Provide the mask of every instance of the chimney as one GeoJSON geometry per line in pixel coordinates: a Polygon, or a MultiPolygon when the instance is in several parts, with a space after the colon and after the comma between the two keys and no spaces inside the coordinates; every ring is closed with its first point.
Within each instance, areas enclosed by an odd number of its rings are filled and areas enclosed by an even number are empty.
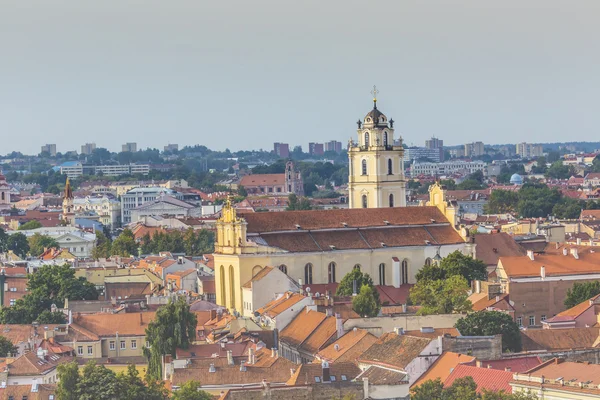
{"type": "Polygon", "coordinates": [[[333,310],[332,308],[328,308],[324,311],[326,311],[326,316],[328,317],[333,316],[333,310]]]}
{"type": "Polygon", "coordinates": [[[343,321],[340,314],[336,312],[335,316],[336,320],[336,324],[337,336],[338,339],[344,335],[343,321]]]}
{"type": "Polygon", "coordinates": [[[509,367],[511,366],[507,367],[506,366],[505,371],[510,372],[511,372],[511,367],[509,367]]]}
{"type": "Polygon", "coordinates": [[[254,348],[250,347],[249,350],[249,355],[248,364],[253,365],[255,364],[255,352],[254,348]]]}
{"type": "Polygon", "coordinates": [[[402,313],[406,313],[407,311],[407,305],[408,304],[404,303],[402,305],[402,313]]]}
{"type": "Polygon", "coordinates": [[[241,361],[240,364],[240,372],[246,372],[246,370],[245,361],[241,361]]]}
{"type": "Polygon", "coordinates": [[[546,275],[545,266],[541,266],[540,269],[540,275],[541,279],[545,279],[546,275]]]}
{"type": "Polygon", "coordinates": [[[322,382],[329,382],[331,381],[329,363],[326,361],[322,361],[322,382]]]}
{"type": "Polygon", "coordinates": [[[369,391],[369,381],[367,377],[363,378],[363,393],[364,391],[363,397],[364,395],[363,399],[365,400],[370,398],[369,391]]]}
{"type": "MultiPolygon", "coordinates": [[[[501,301],[500,300],[500,296],[498,295],[496,295],[495,300],[497,302],[501,301]]],[[[542,268],[544,268],[543,266],[542,268]]]]}
{"type": "Polygon", "coordinates": [[[563,250],[563,255],[566,256],[568,255],[568,252],[566,247],[564,247],[563,250]]]}
{"type": "Polygon", "coordinates": [[[272,350],[271,353],[271,357],[274,358],[275,356],[275,348],[270,349],[272,350]]]}
{"type": "Polygon", "coordinates": [[[577,248],[574,248],[570,251],[572,251],[572,254],[575,259],[579,259],[578,250],[577,248]]]}
{"type": "Polygon", "coordinates": [[[481,294],[481,281],[477,280],[473,281],[475,282],[475,293],[479,294],[480,292],[481,294]]]}
{"type": "Polygon", "coordinates": [[[534,259],[534,254],[532,250],[527,250],[527,255],[530,259],[531,260],[533,261],[534,259]]]}
{"type": "Polygon", "coordinates": [[[476,367],[481,368],[482,366],[482,362],[480,360],[476,360],[476,367]]]}
{"type": "Polygon", "coordinates": [[[234,361],[232,352],[231,350],[227,350],[227,357],[228,365],[234,365],[234,361]]]}
{"type": "Polygon", "coordinates": [[[215,373],[216,371],[215,365],[211,363],[209,367],[209,372],[211,373],[215,373]]]}
{"type": "Polygon", "coordinates": [[[576,241],[577,245],[580,246],[581,244],[581,238],[577,238],[576,241]]]}
{"type": "Polygon", "coordinates": [[[296,371],[294,368],[290,368],[290,374],[292,378],[295,373],[296,371]]]}
{"type": "Polygon", "coordinates": [[[396,327],[395,326],[394,331],[397,335],[403,335],[404,333],[404,329],[401,327],[396,327]]]}

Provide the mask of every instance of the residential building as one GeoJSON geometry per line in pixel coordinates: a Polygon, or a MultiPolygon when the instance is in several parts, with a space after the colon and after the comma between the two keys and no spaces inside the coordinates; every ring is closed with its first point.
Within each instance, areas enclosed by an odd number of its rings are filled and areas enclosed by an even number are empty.
{"type": "Polygon", "coordinates": [[[272,300],[274,293],[285,293],[285,296],[289,298],[293,292],[298,292],[300,287],[298,283],[285,273],[278,268],[274,268],[269,266],[266,266],[242,286],[243,304],[243,315],[249,317],[253,317],[256,310],[260,309],[272,300]]]}
{"type": "Polygon", "coordinates": [[[410,171],[411,177],[417,177],[421,175],[430,176],[437,176],[439,177],[448,176],[456,173],[466,175],[479,171],[484,171],[486,167],[485,161],[462,161],[456,160],[454,161],[450,161],[438,163],[420,162],[413,162],[410,166],[410,171]]]}
{"type": "Polygon", "coordinates": [[[68,178],[73,179],[83,175],[83,166],[81,162],[75,161],[67,161],[58,167],[58,169],[62,175],[66,175],[68,178]]]}
{"type": "Polygon", "coordinates": [[[477,157],[481,156],[485,154],[484,143],[480,141],[476,142],[474,142],[465,144],[464,147],[464,156],[467,157],[477,157]]]}
{"type": "Polygon", "coordinates": [[[3,267],[0,271],[0,306],[3,307],[15,305],[16,301],[24,297],[27,292],[27,285],[28,281],[27,270],[25,267],[3,267]]]}
{"type": "Polygon", "coordinates": [[[137,143],[133,142],[129,142],[122,145],[122,152],[130,152],[134,153],[137,152],[137,143]]]}
{"type": "Polygon", "coordinates": [[[11,400],[20,400],[24,399],[31,400],[54,400],[58,398],[56,394],[56,385],[52,384],[41,384],[35,383],[30,385],[24,384],[6,386],[4,387],[0,386],[0,398],[11,400]]]}
{"type": "Polygon", "coordinates": [[[94,143],[86,143],[86,144],[81,146],[81,154],[87,155],[91,155],[96,148],[96,144],[94,143]]]}
{"type": "Polygon", "coordinates": [[[444,387],[447,388],[451,386],[458,379],[472,377],[477,386],[476,392],[480,394],[485,390],[493,392],[503,391],[508,394],[512,393],[512,388],[510,384],[513,378],[513,372],[509,371],[460,364],[453,370],[444,382],[444,387]]]}
{"type": "Polygon", "coordinates": [[[171,189],[159,187],[136,187],[121,195],[121,220],[124,225],[132,222],[132,210],[148,203],[154,202],[162,196],[167,195],[174,197],[179,200],[181,200],[183,196],[179,193],[171,189]]]}
{"type": "Polygon", "coordinates": [[[439,162],[445,161],[444,160],[444,155],[443,140],[441,140],[435,137],[432,137],[432,138],[425,141],[425,147],[428,149],[434,149],[438,151],[439,155],[439,162]]]}
{"type": "MultiPolygon", "coordinates": [[[[30,351],[18,357],[11,362],[9,368],[4,368],[4,372],[0,372],[0,377],[1,381],[6,383],[2,386],[25,385],[36,385],[55,384],[58,380],[58,374],[57,367],[61,364],[72,361],[73,357],[69,355],[58,354],[44,349],[39,346],[36,351],[30,351]]],[[[25,396],[25,400],[29,397],[25,396]]]]}
{"type": "Polygon", "coordinates": [[[196,268],[190,268],[190,269],[175,271],[171,273],[167,273],[165,279],[167,286],[171,285],[171,290],[176,291],[184,291],[188,293],[198,293],[198,276],[196,268]]]}
{"type": "Polygon", "coordinates": [[[489,274],[495,271],[500,257],[517,256],[526,256],[526,250],[522,247],[509,234],[502,232],[501,233],[483,234],[477,234],[473,236],[476,247],[476,258],[486,264],[489,274]]]}
{"type": "Polygon", "coordinates": [[[292,386],[302,385],[329,384],[337,382],[344,383],[348,383],[360,375],[361,371],[354,363],[346,362],[342,362],[331,364],[325,361],[320,363],[304,364],[297,366],[294,373],[287,382],[287,385],[292,386]]]}
{"type": "Polygon", "coordinates": [[[462,147],[458,148],[449,149],[449,153],[452,158],[460,158],[465,157],[465,155],[464,148],[462,147]]]}
{"type": "Polygon", "coordinates": [[[94,167],[94,173],[97,175],[101,174],[105,176],[112,176],[129,175],[127,174],[136,175],[134,174],[148,175],[150,170],[150,164],[133,164],[123,165],[119,164],[113,165],[99,165],[94,167]]]}
{"type": "Polygon", "coordinates": [[[441,162],[443,158],[440,155],[440,149],[431,149],[424,147],[411,147],[404,149],[404,159],[409,161],[413,160],[420,161],[441,162]]]}
{"type": "Polygon", "coordinates": [[[165,146],[164,147],[164,151],[174,152],[178,151],[178,144],[169,144],[165,146]]]}
{"type": "Polygon", "coordinates": [[[48,153],[50,156],[55,157],[57,152],[56,148],[56,144],[47,144],[42,146],[41,147],[41,153],[48,153]]]}
{"type": "MultiPolygon", "coordinates": [[[[96,242],[96,233],[85,232],[75,227],[69,226],[61,226],[57,227],[39,228],[28,230],[18,231],[28,237],[32,236],[37,233],[48,236],[56,240],[60,248],[67,249],[70,253],[79,258],[85,258],[90,257],[96,242]]],[[[13,230],[10,234],[15,233],[13,230]]]]}
{"type": "Polygon", "coordinates": [[[589,299],[566,310],[559,313],[552,317],[541,322],[544,329],[584,328],[594,326],[599,323],[600,307],[600,295],[596,295],[589,299]]]}
{"type": "Polygon", "coordinates": [[[431,367],[416,380],[411,387],[411,389],[419,386],[425,382],[432,380],[440,379],[443,383],[458,365],[465,364],[469,364],[475,361],[477,359],[472,356],[448,351],[444,351],[441,355],[431,366],[431,367]]]}
{"type": "Polygon", "coordinates": [[[583,186],[586,187],[596,187],[600,186],[600,173],[596,172],[590,172],[585,175],[583,182],[583,186]]]}
{"type": "MultiPolygon", "coordinates": [[[[128,210],[129,212],[130,222],[135,222],[144,220],[147,217],[162,216],[180,218],[190,218],[202,216],[202,208],[186,202],[175,197],[163,194],[154,201],[147,202],[137,207],[128,210]]],[[[177,193],[182,197],[183,197],[183,194],[177,193]]]]}
{"type": "Polygon", "coordinates": [[[113,198],[105,195],[103,196],[86,196],[85,198],[77,197],[73,199],[73,207],[76,218],[81,215],[97,215],[99,222],[103,225],[113,229],[120,226],[121,210],[121,203],[113,198]]]}
{"type": "Polygon", "coordinates": [[[339,141],[331,140],[331,141],[324,143],[324,151],[326,152],[330,152],[341,153],[342,151],[342,143],[339,141]]]}
{"type": "Polygon", "coordinates": [[[249,195],[257,195],[288,196],[292,193],[302,197],[304,194],[302,177],[300,171],[297,170],[293,162],[289,161],[286,164],[286,169],[284,173],[278,174],[253,174],[244,176],[240,181],[238,186],[242,186],[247,191],[249,195]]]}
{"type": "Polygon", "coordinates": [[[378,340],[376,336],[363,329],[354,328],[345,333],[344,335],[317,353],[316,358],[317,361],[326,362],[330,364],[343,363],[348,362],[357,365],[358,363],[358,358],[378,340]]]}
{"type": "Polygon", "coordinates": [[[310,296],[305,296],[299,293],[287,292],[276,297],[262,307],[256,310],[258,322],[261,326],[271,330],[276,330],[281,331],[303,310],[308,306],[314,306],[313,298],[310,296]]]}
{"type": "Polygon", "coordinates": [[[322,143],[318,143],[310,142],[309,145],[309,154],[312,155],[320,156],[324,155],[324,147],[322,143]]]}
{"type": "Polygon", "coordinates": [[[278,157],[283,158],[288,158],[289,156],[289,144],[285,143],[281,143],[275,142],[274,145],[274,152],[278,157]]]}
{"type": "Polygon", "coordinates": [[[543,145],[537,145],[523,142],[516,145],[516,154],[522,158],[527,158],[538,157],[543,155],[543,145]]]}
{"type": "Polygon", "coordinates": [[[359,119],[357,133],[359,141],[355,144],[352,140],[348,147],[349,165],[349,179],[348,188],[349,208],[356,208],[406,207],[406,180],[404,174],[404,147],[394,145],[394,119],[388,120],[382,112],[377,109],[377,101],[375,97],[373,108],[364,118],[362,123],[359,119]]]}

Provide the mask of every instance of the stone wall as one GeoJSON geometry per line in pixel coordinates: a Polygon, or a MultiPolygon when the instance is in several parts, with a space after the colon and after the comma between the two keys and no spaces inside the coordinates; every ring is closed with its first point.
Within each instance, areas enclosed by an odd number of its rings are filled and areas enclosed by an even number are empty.
{"type": "Polygon", "coordinates": [[[470,355],[482,360],[494,360],[502,358],[502,335],[496,335],[494,336],[480,336],[482,337],[468,336],[453,337],[445,336],[442,339],[442,345],[443,351],[448,351],[470,355]]]}

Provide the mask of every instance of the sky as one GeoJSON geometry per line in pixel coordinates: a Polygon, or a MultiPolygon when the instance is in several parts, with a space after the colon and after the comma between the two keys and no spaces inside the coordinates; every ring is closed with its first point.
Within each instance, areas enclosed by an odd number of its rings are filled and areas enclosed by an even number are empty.
{"type": "Polygon", "coordinates": [[[56,143],[58,152],[77,150],[88,141],[117,152],[124,142],[138,142],[138,148],[202,144],[214,149],[271,149],[275,141],[308,147],[310,141],[340,140],[345,146],[349,138],[356,138],[356,124],[372,107],[370,91],[377,84],[379,109],[396,121],[396,130],[408,145],[424,145],[425,139],[436,135],[449,146],[479,140],[492,144],[524,142],[599,141],[600,121],[598,102],[600,91],[600,1],[596,0],[428,0],[301,0],[224,0],[216,1],[194,0],[0,0],[0,155],[15,150],[37,155],[43,143],[56,143]]]}

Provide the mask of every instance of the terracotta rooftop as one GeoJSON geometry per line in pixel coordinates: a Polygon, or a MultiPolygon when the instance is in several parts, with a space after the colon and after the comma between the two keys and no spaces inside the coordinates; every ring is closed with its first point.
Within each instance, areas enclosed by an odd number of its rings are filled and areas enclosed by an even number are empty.
{"type": "MultiPolygon", "coordinates": [[[[4,325],[0,325],[0,335],[6,338],[16,345],[26,342],[34,335],[34,329],[32,325],[28,324],[8,324],[4,325]]],[[[48,330],[53,330],[58,327],[63,327],[66,325],[46,324],[42,324],[37,328],[38,335],[43,338],[45,327],[48,327],[48,330]]]]}
{"type": "Polygon", "coordinates": [[[480,311],[488,309],[490,307],[496,310],[510,311],[514,311],[514,308],[510,305],[509,300],[509,294],[505,293],[497,296],[489,297],[488,293],[475,293],[468,297],[473,305],[472,307],[473,311],[480,311]]]}
{"type": "Polygon", "coordinates": [[[79,315],[74,318],[73,322],[91,332],[101,337],[108,336],[115,336],[116,332],[121,336],[144,336],[149,323],[155,318],[155,312],[141,312],[135,314],[131,313],[119,314],[99,314],[79,315]]]}
{"type": "Polygon", "coordinates": [[[240,181],[239,185],[245,188],[249,188],[257,186],[274,185],[285,185],[285,176],[284,172],[279,174],[253,174],[244,176],[240,181]]]}
{"type": "Polygon", "coordinates": [[[37,356],[36,352],[28,352],[16,358],[13,362],[9,364],[9,376],[29,376],[42,374],[54,369],[59,365],[63,363],[70,362],[74,357],[59,355],[50,352],[45,356],[43,360],[37,356]]]}
{"type": "Polygon", "coordinates": [[[522,345],[522,350],[525,351],[548,350],[548,351],[584,348],[592,348],[597,347],[600,343],[599,338],[600,328],[593,327],[587,328],[546,329],[534,329],[521,331],[522,345]]]}
{"type": "Polygon", "coordinates": [[[336,317],[331,316],[324,319],[305,341],[303,341],[300,347],[302,350],[310,354],[316,354],[328,344],[332,339],[336,339],[337,330],[336,329],[336,317]]]}
{"type": "Polygon", "coordinates": [[[300,346],[319,326],[327,317],[326,314],[315,311],[305,308],[281,331],[279,338],[280,340],[285,342],[292,346],[300,346]]]}
{"type": "Polygon", "coordinates": [[[475,361],[475,357],[457,353],[445,351],[411,387],[416,387],[429,380],[433,380],[440,378],[443,383],[455,368],[460,364],[466,364],[475,361]]]}
{"type": "Polygon", "coordinates": [[[355,363],[359,356],[363,354],[371,345],[377,341],[377,337],[365,330],[356,328],[349,331],[330,345],[318,352],[317,358],[331,363],[342,362],[351,362],[355,363]]]}
{"type": "Polygon", "coordinates": [[[0,399],[9,399],[20,400],[24,399],[33,400],[47,400],[51,398],[50,396],[55,396],[52,398],[56,398],[56,385],[46,384],[37,384],[37,391],[32,391],[32,385],[9,385],[4,388],[0,388],[0,399]]]}
{"type": "Polygon", "coordinates": [[[541,266],[544,266],[546,276],[554,276],[577,275],[593,273],[597,273],[600,262],[600,253],[581,253],[578,260],[572,254],[564,255],[561,254],[541,255],[536,254],[533,261],[528,256],[512,257],[500,257],[500,263],[509,278],[530,277],[540,277],[541,266]]]}
{"type": "Polygon", "coordinates": [[[247,282],[242,286],[245,288],[252,288],[252,282],[255,282],[260,280],[267,276],[273,269],[273,268],[274,267],[266,266],[263,268],[257,273],[247,282]]]}
{"type": "Polygon", "coordinates": [[[403,335],[399,335],[395,333],[386,333],[379,338],[374,344],[359,357],[359,363],[377,365],[403,369],[424,350],[431,341],[431,339],[403,335]]]}
{"type": "MultiPolygon", "coordinates": [[[[524,357],[518,357],[495,360],[479,361],[482,368],[490,368],[498,370],[508,370],[513,373],[517,372],[519,373],[523,373],[543,363],[540,358],[536,356],[526,356],[524,357]]],[[[478,362],[474,361],[468,365],[475,366],[478,362]]]]}
{"type": "Polygon", "coordinates": [[[362,372],[356,379],[356,381],[362,381],[362,379],[368,378],[369,384],[378,385],[393,385],[406,384],[409,382],[408,375],[406,372],[380,367],[375,365],[371,366],[362,372]]]}
{"type": "Polygon", "coordinates": [[[356,377],[362,372],[354,363],[344,362],[346,363],[338,363],[330,364],[328,370],[329,378],[327,378],[327,372],[325,372],[321,363],[303,364],[296,366],[296,371],[287,382],[287,385],[294,385],[313,384],[325,382],[339,382],[350,381],[356,377]]]}
{"type": "Polygon", "coordinates": [[[543,378],[549,381],[549,383],[555,383],[558,378],[562,378],[566,388],[567,385],[573,385],[579,387],[579,385],[585,383],[585,385],[593,386],[594,391],[599,394],[598,387],[600,384],[600,365],[587,363],[571,362],[567,362],[560,359],[552,359],[526,372],[528,376],[539,378],[543,378]]]}
{"type": "Polygon", "coordinates": [[[546,322],[553,322],[573,320],[589,309],[594,306],[596,300],[600,298],[600,294],[599,294],[566,310],[561,312],[557,314],[553,317],[548,319],[546,322]]]}
{"type": "Polygon", "coordinates": [[[452,372],[444,382],[444,387],[450,387],[455,380],[459,378],[472,377],[477,385],[477,392],[480,394],[483,388],[490,391],[498,391],[503,390],[507,393],[512,393],[512,388],[509,383],[513,378],[513,372],[463,365],[458,365],[452,372]]]}
{"type": "Polygon", "coordinates": [[[478,234],[474,235],[475,245],[476,243],[476,258],[488,265],[492,265],[496,266],[500,257],[515,256],[522,256],[526,255],[526,250],[519,245],[511,236],[506,233],[496,233],[494,234],[478,234]]]}
{"type": "Polygon", "coordinates": [[[168,275],[172,275],[177,276],[184,277],[197,272],[195,268],[189,268],[191,269],[177,271],[169,273],[168,275]]]}
{"type": "Polygon", "coordinates": [[[299,302],[306,298],[303,294],[287,292],[285,294],[269,302],[264,306],[258,309],[257,312],[261,315],[265,315],[274,318],[282,312],[292,307],[299,302]]]}

